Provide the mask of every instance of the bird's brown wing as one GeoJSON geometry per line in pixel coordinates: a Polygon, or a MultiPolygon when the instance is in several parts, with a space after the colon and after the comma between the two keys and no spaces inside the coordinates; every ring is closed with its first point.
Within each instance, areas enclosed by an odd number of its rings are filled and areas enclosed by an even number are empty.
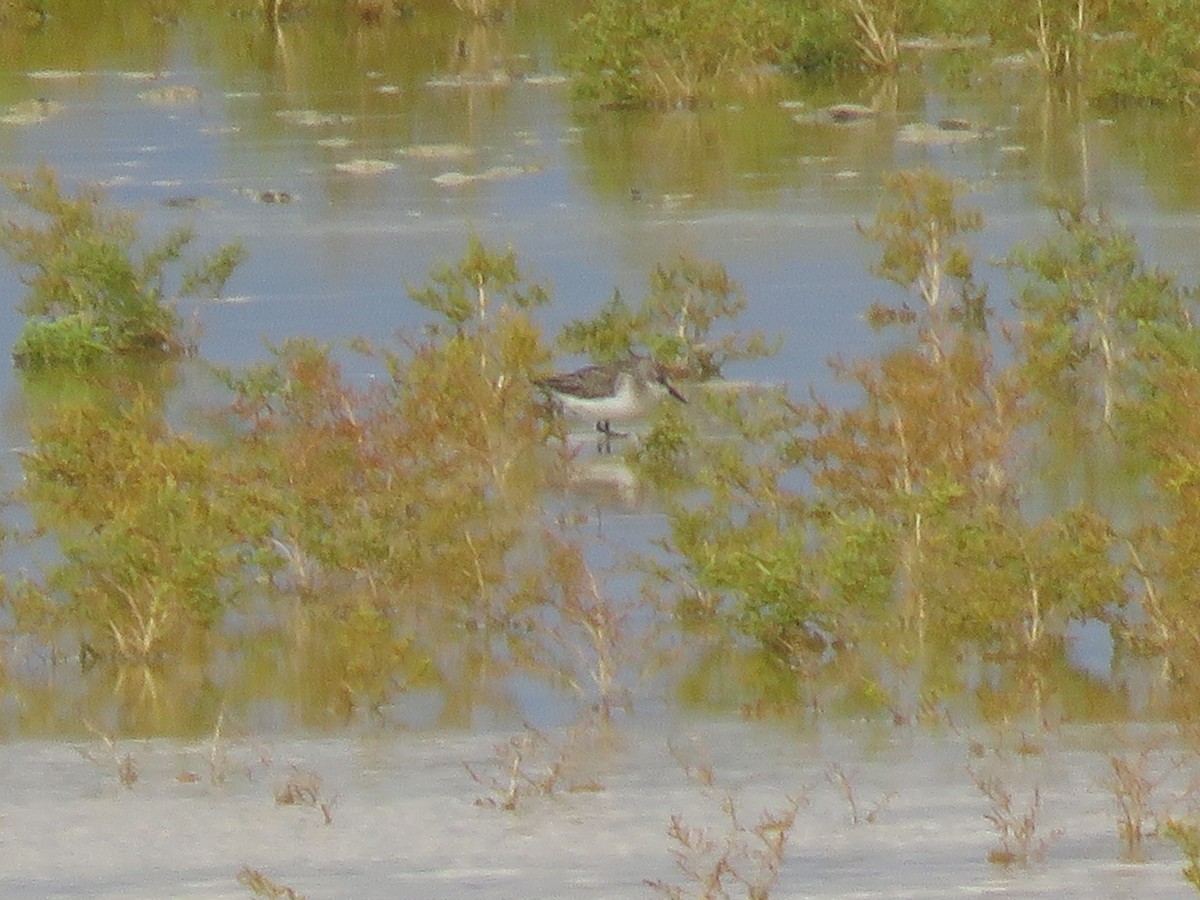
{"type": "Polygon", "coordinates": [[[588,366],[578,370],[546,377],[535,381],[538,386],[564,394],[589,399],[609,396],[613,395],[616,378],[616,371],[606,366],[588,366]]]}

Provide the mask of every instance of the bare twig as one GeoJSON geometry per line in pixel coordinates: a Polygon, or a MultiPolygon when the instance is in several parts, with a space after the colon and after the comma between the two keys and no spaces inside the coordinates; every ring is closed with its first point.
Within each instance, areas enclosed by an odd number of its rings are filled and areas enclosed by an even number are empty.
{"type": "Polygon", "coordinates": [[[1040,787],[1034,787],[1029,805],[1020,810],[1010,788],[997,776],[984,776],[976,770],[968,768],[969,773],[977,789],[987,797],[991,805],[984,817],[993,825],[1001,843],[987,854],[988,861],[1003,866],[1024,866],[1043,861],[1050,844],[1063,834],[1061,829],[1056,829],[1047,837],[1039,837],[1038,831],[1041,802],[1040,787]]]}
{"type": "Polygon", "coordinates": [[[107,751],[108,759],[100,759],[91,750],[83,749],[79,751],[84,758],[102,767],[112,766],[120,784],[129,791],[140,777],[132,753],[120,754],[113,736],[101,730],[85,719],[84,724],[88,731],[103,742],[107,751]]]}
{"type": "Polygon", "coordinates": [[[851,810],[851,824],[855,826],[863,824],[873,824],[877,822],[879,816],[896,795],[896,791],[889,791],[878,798],[865,811],[861,806],[852,779],[852,775],[847,773],[839,763],[830,763],[826,771],[826,777],[834,785],[840,789],[851,810]]]}
{"type": "Polygon", "coordinates": [[[287,780],[275,789],[275,800],[278,805],[293,805],[308,806],[321,811],[326,826],[332,824],[332,808],[337,798],[327,798],[323,792],[323,782],[319,774],[314,771],[301,768],[293,764],[291,774],[287,780]]]}

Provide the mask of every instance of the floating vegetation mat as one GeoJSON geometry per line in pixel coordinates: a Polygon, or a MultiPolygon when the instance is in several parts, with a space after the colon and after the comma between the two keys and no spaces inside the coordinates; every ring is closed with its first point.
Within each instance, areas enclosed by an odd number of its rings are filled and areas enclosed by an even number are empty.
{"type": "Polygon", "coordinates": [[[135,81],[150,81],[168,77],[173,73],[167,71],[155,72],[144,70],[129,70],[117,73],[117,77],[124,80],[135,81]]]}
{"type": "Polygon", "coordinates": [[[510,85],[513,79],[510,74],[502,70],[494,70],[490,72],[453,75],[437,76],[426,81],[426,85],[430,87],[443,87],[452,88],[482,86],[490,86],[497,87],[510,85]]]}
{"type": "Polygon", "coordinates": [[[456,171],[447,172],[434,177],[432,181],[440,186],[447,187],[457,187],[479,182],[490,182],[510,179],[537,172],[541,170],[540,166],[534,165],[514,166],[495,166],[474,174],[469,174],[456,171]]]}
{"type": "Polygon", "coordinates": [[[353,121],[354,117],[350,116],[329,114],[310,109],[291,109],[278,111],[276,116],[293,124],[306,127],[317,127],[342,123],[353,121]]]}
{"type": "Polygon", "coordinates": [[[946,120],[937,124],[922,122],[912,123],[902,126],[897,133],[897,140],[904,143],[939,145],[964,143],[979,139],[983,133],[978,127],[960,120],[946,120]]]}
{"type": "Polygon", "coordinates": [[[468,157],[474,153],[473,149],[463,144],[449,143],[440,143],[438,144],[429,144],[415,145],[399,150],[399,155],[410,158],[419,159],[452,159],[468,157]]]}
{"type": "Polygon", "coordinates": [[[389,161],[377,159],[357,159],[345,162],[337,163],[334,167],[339,171],[356,175],[373,175],[391,171],[397,168],[397,164],[389,161]]]}
{"type": "Polygon", "coordinates": [[[32,79],[43,80],[72,80],[84,78],[86,74],[78,70],[66,70],[50,69],[48,70],[37,70],[27,73],[28,77],[32,79]]]}
{"type": "Polygon", "coordinates": [[[61,113],[67,108],[59,102],[41,99],[34,99],[20,102],[11,106],[6,114],[0,117],[0,123],[12,125],[29,125],[41,123],[53,116],[61,113]]]}
{"type": "Polygon", "coordinates": [[[142,91],[138,95],[139,99],[155,105],[180,105],[198,102],[201,96],[199,88],[189,85],[176,85],[142,91]]]}
{"type": "Polygon", "coordinates": [[[568,78],[564,75],[556,73],[535,73],[524,76],[522,80],[527,84],[538,86],[553,86],[563,84],[567,82],[568,78]]]}

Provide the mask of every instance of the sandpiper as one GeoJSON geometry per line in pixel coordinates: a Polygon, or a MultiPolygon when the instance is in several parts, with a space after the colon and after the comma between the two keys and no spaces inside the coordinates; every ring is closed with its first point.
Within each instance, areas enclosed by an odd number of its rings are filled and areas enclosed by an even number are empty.
{"type": "Polygon", "coordinates": [[[604,436],[603,447],[610,449],[611,438],[626,436],[611,429],[611,421],[634,418],[644,414],[656,400],[668,395],[681,402],[687,402],[683,395],[670,383],[662,366],[648,357],[632,355],[627,361],[602,365],[594,365],[536,380],[535,384],[547,391],[563,412],[577,417],[596,421],[596,429],[604,436]]]}

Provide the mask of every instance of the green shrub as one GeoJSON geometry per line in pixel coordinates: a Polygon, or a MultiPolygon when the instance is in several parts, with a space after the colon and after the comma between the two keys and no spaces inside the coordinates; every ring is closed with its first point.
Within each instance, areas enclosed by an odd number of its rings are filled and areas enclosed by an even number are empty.
{"type": "Polygon", "coordinates": [[[28,319],[13,353],[19,366],[62,366],[78,369],[109,355],[177,354],[189,348],[174,301],[175,297],[218,291],[244,256],[240,245],[230,243],[196,264],[184,262],[183,253],[194,237],[188,228],[176,229],[138,255],[138,235],[133,214],[106,208],[101,192],[84,186],[73,197],[64,194],[52,169],[42,166],[30,178],[11,176],[4,181],[18,202],[45,220],[39,225],[11,218],[0,224],[0,247],[16,265],[32,271],[23,278],[29,290],[20,308],[28,319]],[[175,293],[167,292],[167,268],[176,263],[184,265],[175,293]]]}
{"type": "Polygon", "coordinates": [[[780,49],[780,62],[785,68],[808,74],[830,74],[855,69],[861,64],[861,50],[856,41],[857,34],[854,21],[845,4],[816,2],[782,3],[786,38],[780,49]]]}
{"type": "Polygon", "coordinates": [[[94,323],[89,316],[79,313],[52,318],[39,318],[26,321],[12,351],[14,360],[22,367],[37,368],[59,365],[78,371],[86,370],[112,353],[105,326],[94,323]]]}
{"type": "Polygon", "coordinates": [[[1103,102],[1114,103],[1130,102],[1195,107],[1200,104],[1200,50],[1195,37],[1200,27],[1200,9],[1185,0],[1156,0],[1147,14],[1132,21],[1129,26],[1133,33],[1126,38],[1097,48],[1093,93],[1103,102]]]}
{"type": "Polygon", "coordinates": [[[155,403],[140,395],[114,414],[94,404],[62,404],[31,429],[32,448],[24,455],[25,495],[38,526],[55,534],[63,558],[45,570],[38,592],[79,628],[88,645],[131,659],[147,659],[175,646],[191,626],[208,626],[219,619],[239,583],[243,563],[241,541],[246,532],[245,497],[231,488],[212,445],[169,429],[155,403]]]}
{"type": "Polygon", "coordinates": [[[568,66],[578,74],[577,91],[582,97],[615,107],[658,107],[691,106],[712,100],[721,87],[758,78],[764,66],[779,63],[779,51],[788,38],[779,12],[762,0],[692,0],[598,0],[574,24],[574,49],[568,57],[568,66]]]}
{"type": "Polygon", "coordinates": [[[748,635],[790,660],[820,648],[851,646],[873,632],[897,649],[911,636],[913,646],[972,647],[983,653],[1035,654],[1061,640],[1063,625],[1119,608],[1126,600],[1121,567],[1114,562],[1116,539],[1107,519],[1084,507],[1034,518],[1018,502],[1024,471],[1014,449],[1025,414],[1012,372],[999,366],[989,341],[986,294],[973,278],[973,253],[964,238],[983,226],[978,212],[958,209],[960,187],[924,170],[891,177],[876,220],[860,230],[882,247],[875,273],[903,287],[915,303],[875,309],[873,319],[905,335],[877,357],[832,364],[835,377],[855,387],[859,401],[841,409],[813,399],[801,404],[760,391],[730,402],[721,425],[739,439],[701,442],[691,452],[700,490],[671,512],[671,547],[680,556],[673,578],[748,635]]]}

